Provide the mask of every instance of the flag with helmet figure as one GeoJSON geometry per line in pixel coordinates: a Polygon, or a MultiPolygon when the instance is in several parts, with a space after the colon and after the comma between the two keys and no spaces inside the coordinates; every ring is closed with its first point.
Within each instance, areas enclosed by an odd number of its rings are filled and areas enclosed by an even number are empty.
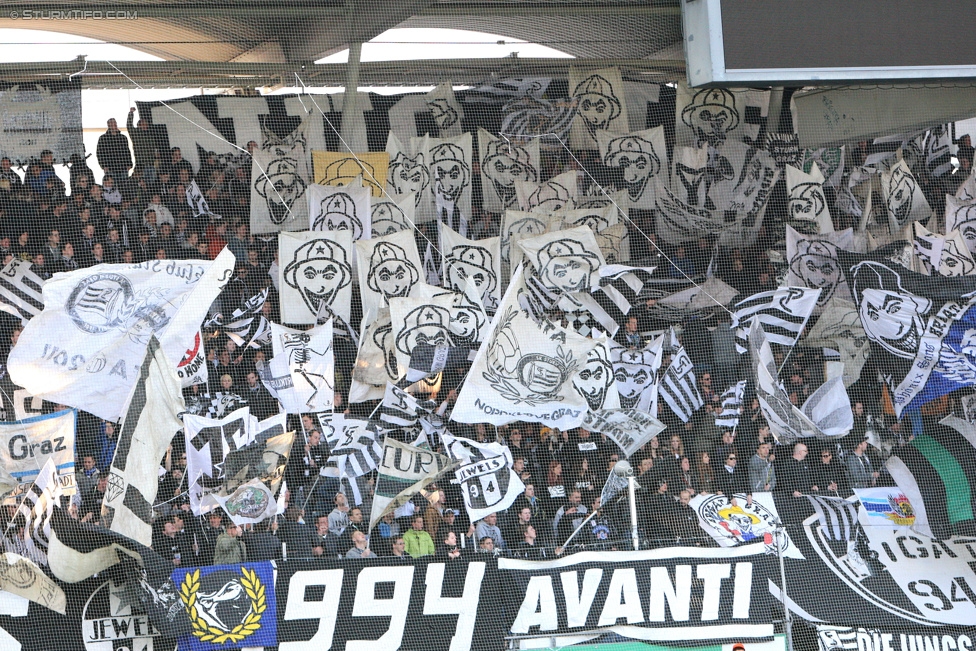
{"type": "Polygon", "coordinates": [[[324,232],[308,231],[299,233],[281,233],[278,238],[279,268],[279,289],[282,321],[293,324],[315,324],[322,315],[334,314],[348,324],[352,298],[353,252],[352,235],[350,231],[330,231],[324,232]]]}
{"type": "Polygon", "coordinates": [[[484,210],[497,214],[517,207],[515,181],[537,182],[539,178],[540,162],[540,147],[538,139],[533,139],[526,143],[519,143],[506,139],[497,138],[480,127],[478,133],[481,178],[484,210]]]}
{"type": "Polygon", "coordinates": [[[596,131],[596,138],[603,164],[618,174],[617,188],[626,190],[626,207],[637,209],[651,210],[655,208],[658,189],[662,182],[666,184],[669,167],[663,125],[652,129],[625,134],[617,134],[605,131],[596,131]]]}
{"type": "Polygon", "coordinates": [[[369,186],[351,184],[343,186],[329,186],[313,184],[308,188],[309,231],[351,231],[353,241],[368,239],[372,233],[370,221],[371,215],[371,191],[369,186]]]}
{"type": "Polygon", "coordinates": [[[906,408],[917,407],[958,389],[976,384],[976,276],[927,276],[907,270],[888,258],[905,243],[898,242],[866,255],[838,251],[837,255],[848,281],[862,326],[871,346],[871,359],[876,361],[880,373],[890,393],[895,412],[900,416],[906,408]]]}

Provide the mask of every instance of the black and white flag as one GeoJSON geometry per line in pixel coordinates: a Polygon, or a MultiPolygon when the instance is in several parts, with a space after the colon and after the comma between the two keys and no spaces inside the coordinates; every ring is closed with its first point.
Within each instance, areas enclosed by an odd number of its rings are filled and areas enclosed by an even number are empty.
{"type": "Polygon", "coordinates": [[[821,288],[784,287],[771,291],[758,293],[736,304],[733,309],[734,315],[732,326],[735,330],[737,351],[741,354],[747,350],[746,344],[750,325],[755,321],[762,324],[768,341],[786,346],[792,346],[796,343],[816,305],[821,292],[821,288]]]}
{"type": "Polygon", "coordinates": [[[678,341],[672,328],[671,335],[672,358],[670,365],[662,378],[659,388],[660,396],[676,415],[684,422],[688,422],[692,415],[703,406],[704,401],[699,391],[692,362],[685,349],[678,341]]]}
{"type": "Polygon", "coordinates": [[[274,355],[262,380],[268,390],[279,402],[285,412],[291,414],[312,413],[331,410],[334,403],[335,375],[335,358],[333,346],[333,319],[324,324],[305,331],[296,330],[275,324],[271,324],[274,355]]]}
{"type": "Polygon", "coordinates": [[[716,415],[715,422],[716,427],[728,429],[733,429],[737,427],[742,410],[746,381],[742,380],[728,388],[721,396],[722,402],[722,410],[716,415]]]}
{"type": "Polygon", "coordinates": [[[224,333],[240,347],[260,347],[270,342],[271,336],[270,322],[262,313],[270,288],[266,288],[244,301],[243,305],[236,308],[230,316],[220,324],[224,333]]]}
{"type": "Polygon", "coordinates": [[[387,384],[384,397],[379,407],[379,419],[384,423],[396,428],[408,428],[415,427],[423,416],[430,414],[435,405],[430,401],[421,401],[406,391],[388,382],[387,384]]]}
{"type": "Polygon", "coordinates": [[[853,539],[858,521],[857,507],[855,503],[852,503],[838,497],[829,497],[817,495],[806,495],[816,513],[821,531],[827,539],[840,542],[845,542],[853,539]]]}
{"type": "Polygon", "coordinates": [[[152,507],[159,486],[158,475],[161,460],[176,433],[184,426],[179,417],[185,409],[180,380],[156,338],[151,336],[139,373],[139,377],[129,399],[112,463],[109,469],[108,483],[102,506],[103,525],[113,531],[129,537],[145,545],[152,543],[152,507]]]}
{"type": "MultiPolygon", "coordinates": [[[[319,472],[323,476],[353,479],[364,475],[377,468],[383,452],[382,435],[376,426],[364,420],[346,417],[342,414],[319,413],[318,418],[323,434],[323,438],[329,449],[329,458],[319,472]]],[[[352,482],[354,491],[357,483],[352,482]]]]}
{"type": "Polygon", "coordinates": [[[52,510],[59,504],[62,493],[61,482],[53,459],[49,459],[43,467],[34,482],[27,491],[17,509],[16,515],[24,519],[24,535],[22,541],[17,541],[24,546],[21,555],[40,565],[47,565],[47,552],[51,533],[50,522],[52,510]]]}
{"type": "Polygon", "coordinates": [[[445,432],[442,437],[449,455],[460,464],[455,470],[455,479],[461,486],[467,512],[472,523],[489,515],[509,508],[520,494],[524,492],[525,487],[518,474],[513,471],[513,457],[509,448],[501,443],[480,443],[468,439],[458,438],[445,432]]]}
{"type": "Polygon", "coordinates": [[[31,264],[25,261],[13,259],[0,271],[0,310],[7,312],[22,319],[27,320],[41,312],[44,307],[41,288],[44,281],[31,270],[31,264]]]}
{"type": "Polygon", "coordinates": [[[625,456],[629,457],[644,446],[649,440],[664,430],[666,426],[654,417],[643,411],[631,408],[622,409],[606,409],[588,413],[583,423],[582,427],[592,432],[599,433],[609,438],[620,447],[625,456]]]}
{"type": "Polygon", "coordinates": [[[232,452],[245,447],[254,441],[251,425],[251,417],[247,406],[231,412],[228,416],[218,420],[189,414],[184,416],[187,459],[186,475],[191,508],[196,515],[207,511],[203,498],[223,485],[226,478],[225,469],[226,457],[232,452]]]}

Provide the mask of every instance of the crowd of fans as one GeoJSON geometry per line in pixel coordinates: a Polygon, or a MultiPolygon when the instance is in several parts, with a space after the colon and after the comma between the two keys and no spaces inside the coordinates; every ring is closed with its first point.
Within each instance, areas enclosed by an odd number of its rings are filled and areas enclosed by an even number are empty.
{"type": "MultiPolygon", "coordinates": [[[[631,544],[631,523],[626,500],[601,506],[601,488],[622,454],[612,441],[582,429],[560,431],[529,422],[500,426],[448,424],[456,435],[509,445],[526,489],[507,510],[470,522],[458,486],[446,479],[430,486],[368,531],[373,476],[356,480],[363,503],[353,505],[349,483],[319,476],[329,454],[314,418],[290,416],[289,427],[299,433],[286,472],[288,491],[285,512],[255,526],[238,527],[219,510],[195,517],[186,494],[186,456],[183,435],[178,433],[162,465],[153,548],[178,566],[289,558],[435,557],[447,560],[482,554],[543,558],[576,549],[624,549],[631,544]]],[[[159,147],[144,124],[135,125],[130,111],[127,138],[112,119],[97,146],[96,161],[104,174],[99,184],[84,157],[71,158],[69,188],[56,176],[51,152],[45,151],[20,174],[6,158],[0,160],[0,253],[6,263],[15,258],[30,261],[40,277],[102,263],[139,263],[153,259],[212,259],[227,245],[237,256],[236,274],[217,302],[227,311],[266,287],[270,289],[264,312],[270,321],[280,322],[280,311],[271,271],[277,254],[276,238],[249,233],[250,165],[246,157],[228,165],[209,155],[195,171],[177,148],[159,147]],[[186,190],[195,181],[212,214],[197,214],[187,201],[186,190]]],[[[729,313],[719,309],[678,323],[682,340],[694,364],[705,406],[686,424],[661,407],[668,428],[630,458],[640,486],[636,494],[639,538],[644,547],[714,544],[701,528],[690,502],[698,494],[772,491],[787,495],[819,494],[846,497],[855,489],[890,481],[882,472],[885,441],[911,436],[886,410],[869,362],[851,391],[855,408],[855,430],[838,443],[778,445],[765,424],[757,400],[748,395],[736,428],[716,426],[724,390],[748,375],[748,360],[736,354],[729,313]]],[[[785,269],[765,252],[782,239],[782,223],[787,220],[785,191],[780,182],[773,194],[763,231],[750,249],[716,249],[714,239],[704,237],[693,246],[672,247],[657,240],[652,211],[630,211],[629,257],[643,266],[657,264],[660,281],[703,276],[710,265],[721,279],[745,295],[775,288],[785,269]]],[[[187,401],[204,401],[216,393],[236,394],[259,419],[275,414],[279,408],[260,381],[256,368],[270,357],[270,350],[242,348],[215,327],[205,331],[210,384],[185,389],[187,401]]],[[[70,502],[71,516],[97,525],[120,427],[80,411],[76,443],[77,493],[70,502]]],[[[822,381],[822,349],[776,350],[782,380],[798,406],[822,381]]],[[[672,325],[656,316],[652,282],[650,294],[635,307],[615,338],[624,346],[643,347],[650,333],[672,325]]],[[[367,418],[377,403],[345,404],[356,347],[336,339],[336,409],[367,418]]],[[[614,182],[590,157],[582,165],[561,152],[544,154],[543,178],[576,168],[582,184],[614,182]]],[[[497,236],[500,216],[481,211],[477,169],[469,238],[497,236]]],[[[430,397],[450,408],[466,369],[452,369],[430,397]]],[[[4,539],[4,549],[25,554],[22,529],[15,521],[4,539]]],[[[20,332],[19,322],[5,314],[1,317],[12,346],[20,332]]],[[[935,403],[925,417],[935,417],[952,406],[950,398],[935,403]]],[[[422,252],[434,230],[424,227],[416,232],[422,252]]],[[[359,323],[358,299],[354,294],[352,323],[359,323]]],[[[8,521],[16,501],[7,498],[8,521]]],[[[45,403],[45,412],[61,408],[45,403]]]]}

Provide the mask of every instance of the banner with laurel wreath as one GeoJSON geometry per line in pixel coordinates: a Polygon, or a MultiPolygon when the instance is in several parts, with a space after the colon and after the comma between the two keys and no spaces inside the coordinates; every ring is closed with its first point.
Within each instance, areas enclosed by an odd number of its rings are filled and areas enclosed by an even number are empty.
{"type": "Polygon", "coordinates": [[[191,634],[179,638],[179,648],[191,651],[208,651],[227,648],[272,646],[277,644],[276,606],[273,567],[269,562],[235,565],[179,569],[173,572],[174,583],[178,586],[178,593],[191,625],[191,634]]]}

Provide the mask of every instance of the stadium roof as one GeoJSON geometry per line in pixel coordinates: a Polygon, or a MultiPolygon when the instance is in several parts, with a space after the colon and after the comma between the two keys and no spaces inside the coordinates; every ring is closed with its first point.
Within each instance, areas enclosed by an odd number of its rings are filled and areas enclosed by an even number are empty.
{"type": "MultiPolygon", "coordinates": [[[[0,28],[36,29],[69,33],[130,47],[166,59],[161,62],[126,62],[124,74],[108,63],[90,62],[82,78],[85,87],[180,86],[245,86],[294,85],[296,72],[307,85],[343,85],[346,64],[313,64],[317,60],[396,27],[467,29],[546,45],[582,59],[480,59],[362,63],[360,86],[430,84],[446,78],[457,84],[476,83],[494,76],[553,75],[563,73],[569,64],[617,65],[627,74],[652,75],[656,80],[671,81],[684,76],[680,7],[677,0],[341,0],[284,2],[277,0],[118,0],[113,4],[85,4],[64,0],[38,0],[5,5],[0,15],[0,28]],[[439,79],[431,79],[432,68],[439,79]]],[[[0,64],[0,77],[9,80],[71,75],[81,69],[76,62],[59,63],[0,64]]]]}

